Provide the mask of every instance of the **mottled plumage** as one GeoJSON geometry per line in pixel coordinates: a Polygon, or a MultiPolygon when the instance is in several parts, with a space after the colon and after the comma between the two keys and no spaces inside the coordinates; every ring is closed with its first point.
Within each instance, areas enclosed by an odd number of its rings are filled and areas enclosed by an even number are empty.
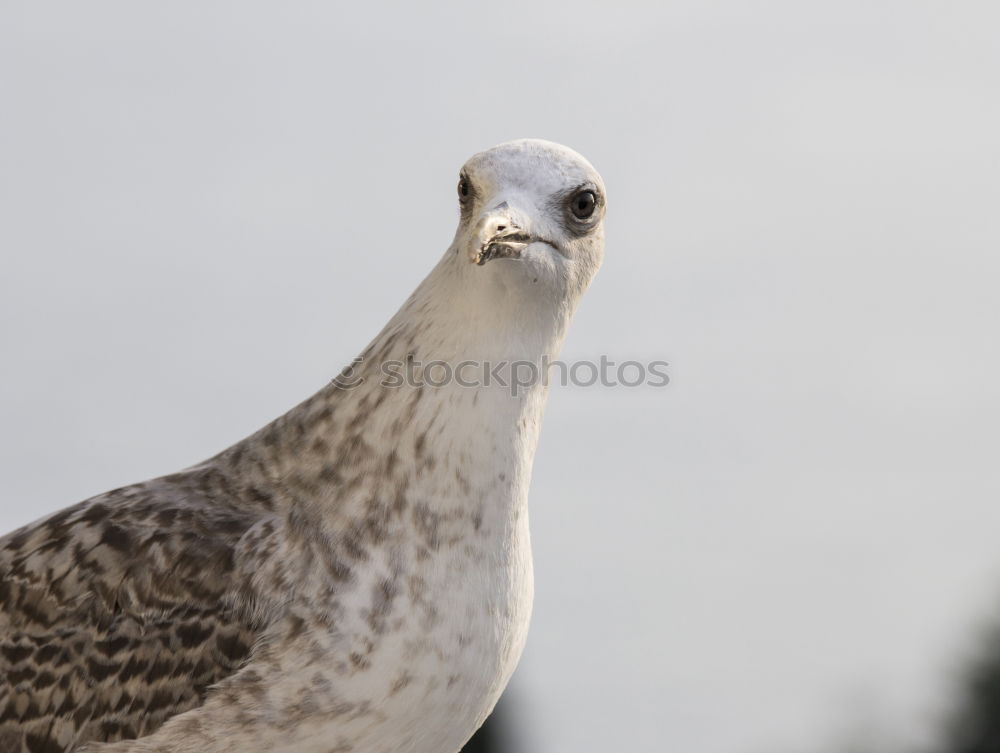
{"type": "Polygon", "coordinates": [[[574,152],[547,142],[525,140],[502,145],[470,159],[460,183],[462,218],[454,242],[438,265],[369,347],[354,369],[254,435],[192,469],[97,496],[0,538],[0,749],[4,753],[220,753],[227,751],[454,753],[486,718],[516,664],[526,633],[532,593],[526,494],[547,389],[539,382],[512,394],[507,385],[388,383],[385,363],[409,364],[419,379],[421,363],[532,361],[557,353],[577,302],[601,263],[604,198],[599,176],[574,152]]]}
{"type": "Polygon", "coordinates": [[[247,657],[261,626],[243,606],[250,591],[236,545],[257,519],[252,509],[240,509],[218,471],[204,470],[160,479],[100,495],[5,537],[0,546],[0,751],[20,751],[22,737],[26,751],[64,751],[76,740],[113,740],[138,737],[156,729],[170,716],[200,704],[208,687],[236,671],[247,657]]]}

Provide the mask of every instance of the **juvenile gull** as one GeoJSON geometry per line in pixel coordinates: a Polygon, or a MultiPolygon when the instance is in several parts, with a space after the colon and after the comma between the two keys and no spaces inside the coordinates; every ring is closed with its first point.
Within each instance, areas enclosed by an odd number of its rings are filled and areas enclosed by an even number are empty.
{"type": "Polygon", "coordinates": [[[605,195],[601,177],[579,154],[551,142],[520,139],[475,155],[463,166],[458,185],[461,218],[454,240],[442,259],[350,369],[309,399],[244,440],[193,468],[97,496],[0,538],[0,751],[7,753],[257,753],[455,753],[490,713],[516,664],[526,637],[533,591],[526,496],[547,390],[542,380],[513,391],[508,362],[556,357],[578,302],[602,262],[605,195]],[[420,365],[438,360],[463,369],[461,383],[424,380],[420,365]],[[482,363],[502,377],[484,384],[482,363]]]}

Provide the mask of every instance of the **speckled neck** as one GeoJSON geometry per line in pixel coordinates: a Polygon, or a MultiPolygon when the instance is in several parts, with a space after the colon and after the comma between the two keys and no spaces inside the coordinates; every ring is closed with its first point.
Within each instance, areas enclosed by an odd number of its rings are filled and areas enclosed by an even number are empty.
{"type": "Polygon", "coordinates": [[[440,386],[419,385],[420,365],[440,360],[454,367],[464,361],[476,362],[464,373],[482,378],[484,367],[518,360],[538,363],[543,355],[557,357],[573,307],[564,301],[543,299],[538,289],[523,289],[512,269],[492,269],[471,264],[452,248],[366,349],[354,370],[220,456],[217,462],[240,465],[241,474],[251,472],[264,484],[277,491],[281,501],[323,511],[323,519],[370,504],[403,505],[402,492],[428,506],[455,505],[457,500],[506,499],[512,505],[524,500],[548,389],[540,383],[511,392],[509,366],[493,371],[508,383],[467,387],[453,382],[440,386]],[[401,373],[407,367],[419,378],[412,384],[386,378],[389,372],[401,373]]]}

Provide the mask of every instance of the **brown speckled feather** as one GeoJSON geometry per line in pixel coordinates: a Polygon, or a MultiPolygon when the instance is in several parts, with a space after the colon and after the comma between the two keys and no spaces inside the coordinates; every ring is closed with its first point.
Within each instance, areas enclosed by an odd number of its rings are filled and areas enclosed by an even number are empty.
{"type": "Polygon", "coordinates": [[[240,667],[249,655],[259,629],[248,614],[243,569],[236,546],[243,534],[261,518],[261,510],[227,501],[226,480],[216,471],[203,468],[108,492],[0,538],[0,745],[3,753],[62,753],[85,741],[115,741],[149,734],[171,716],[200,704],[208,688],[240,667]]]}

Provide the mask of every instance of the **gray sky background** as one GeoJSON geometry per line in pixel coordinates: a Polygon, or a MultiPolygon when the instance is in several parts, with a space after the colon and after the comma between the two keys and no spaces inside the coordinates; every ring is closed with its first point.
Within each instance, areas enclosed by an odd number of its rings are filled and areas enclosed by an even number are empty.
{"type": "Polygon", "coordinates": [[[1000,247],[1000,10],[993,2],[748,2],[432,4],[37,2],[0,1],[0,455],[4,480],[0,528],[8,529],[97,492],[187,466],[237,440],[317,389],[366,344],[443,252],[454,232],[456,170],[471,153],[512,137],[537,136],[566,143],[587,156],[604,175],[609,193],[607,260],[575,323],[564,357],[669,360],[672,385],[662,390],[556,389],[551,397],[531,498],[538,592],[531,639],[510,694],[524,753],[673,750],[688,753],[826,753],[857,740],[886,751],[927,739],[977,629],[1000,603],[998,251],[1000,247]]]}

